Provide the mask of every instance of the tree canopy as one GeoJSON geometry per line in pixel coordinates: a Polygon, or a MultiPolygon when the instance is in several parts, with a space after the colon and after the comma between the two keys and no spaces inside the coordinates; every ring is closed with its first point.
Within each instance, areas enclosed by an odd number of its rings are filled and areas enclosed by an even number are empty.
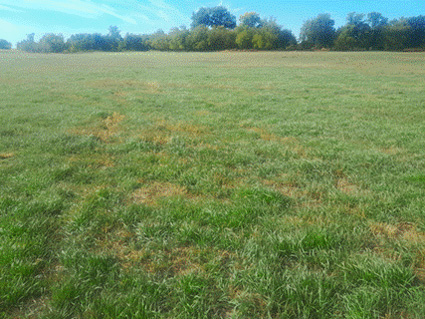
{"type": "Polygon", "coordinates": [[[191,23],[192,28],[196,28],[198,26],[203,25],[207,27],[213,27],[222,26],[226,28],[232,29],[236,27],[236,16],[232,15],[228,10],[228,9],[223,6],[211,7],[213,8],[202,7],[196,12],[192,13],[192,25],[191,23]]]}
{"type": "Polygon", "coordinates": [[[319,48],[330,48],[333,44],[335,37],[336,30],[334,29],[335,21],[331,18],[330,14],[319,14],[316,18],[310,19],[306,21],[303,25],[301,29],[300,36],[301,41],[307,46],[319,48]]]}
{"type": "MultiPolygon", "coordinates": [[[[26,39],[16,44],[19,50],[31,52],[53,52],[51,53],[90,51],[138,51],[157,50],[166,51],[210,51],[239,49],[248,50],[294,50],[326,49],[347,51],[362,50],[386,50],[390,51],[417,50],[425,51],[425,16],[395,19],[390,21],[379,12],[372,12],[367,14],[352,12],[347,15],[346,24],[336,30],[334,21],[329,14],[320,14],[316,17],[305,21],[301,29],[299,43],[290,30],[285,29],[273,19],[265,19],[255,12],[247,12],[239,17],[239,25],[236,24],[236,18],[223,5],[209,8],[204,7],[193,13],[191,28],[188,29],[184,26],[172,28],[167,34],[161,29],[151,34],[127,34],[122,36],[118,26],[110,26],[106,35],[98,33],[83,33],[71,35],[66,41],[61,34],[48,33],[42,36],[38,42],[35,41],[35,34],[29,34],[26,39]]],[[[0,49],[11,49],[11,44],[5,40],[0,40],[0,49]]]]}
{"type": "Polygon", "coordinates": [[[2,39],[0,39],[0,49],[10,50],[12,48],[12,44],[6,40],[2,39]]]}

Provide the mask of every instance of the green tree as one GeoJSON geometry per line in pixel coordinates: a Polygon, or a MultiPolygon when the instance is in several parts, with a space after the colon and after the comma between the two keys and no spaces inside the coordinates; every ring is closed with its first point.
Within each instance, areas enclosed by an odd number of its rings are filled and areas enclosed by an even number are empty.
{"type": "Polygon", "coordinates": [[[110,51],[119,51],[120,49],[123,45],[122,43],[123,39],[120,33],[121,33],[117,26],[110,26],[108,30],[109,32],[105,38],[108,48],[105,50],[110,51]]]}
{"type": "Polygon", "coordinates": [[[384,35],[384,49],[390,51],[401,51],[409,47],[409,42],[411,35],[411,28],[406,19],[402,19],[391,21],[390,23],[384,30],[383,37],[384,35]]]}
{"type": "Polygon", "coordinates": [[[39,44],[40,51],[47,53],[60,53],[66,50],[67,46],[64,40],[64,38],[62,34],[58,34],[58,35],[51,33],[47,33],[49,34],[42,35],[44,36],[40,39],[39,44]]]}
{"type": "Polygon", "coordinates": [[[329,48],[333,45],[336,33],[334,26],[335,25],[335,21],[331,19],[330,14],[319,14],[316,18],[308,20],[304,23],[301,29],[300,36],[303,48],[304,47],[329,48]]]}
{"type": "Polygon", "coordinates": [[[28,52],[40,52],[40,49],[38,43],[35,42],[34,37],[35,39],[35,34],[33,33],[27,35],[27,39],[19,42],[17,44],[17,49],[20,50],[28,52]]]}
{"type": "Polygon", "coordinates": [[[248,12],[239,17],[240,25],[243,26],[254,28],[261,27],[262,25],[262,21],[259,14],[255,12],[248,12]]]}
{"type": "Polygon", "coordinates": [[[383,16],[381,13],[377,12],[372,12],[367,14],[367,21],[372,29],[376,29],[388,25],[388,18],[383,17],[383,16]]]}
{"type": "Polygon", "coordinates": [[[366,20],[370,27],[370,48],[374,50],[384,50],[384,30],[388,25],[388,18],[383,17],[382,13],[376,12],[372,12],[367,14],[367,20],[366,20]]]}
{"type": "Polygon", "coordinates": [[[162,51],[166,51],[170,50],[170,40],[169,38],[162,29],[160,29],[154,33],[151,37],[149,41],[150,46],[154,49],[157,50],[162,51]]]}
{"type": "Polygon", "coordinates": [[[123,41],[123,48],[124,50],[133,51],[146,51],[150,49],[149,42],[148,44],[149,37],[145,35],[143,35],[131,34],[127,33],[124,38],[123,41]]]}
{"type": "Polygon", "coordinates": [[[365,50],[369,48],[371,44],[371,38],[370,27],[364,20],[365,15],[352,12],[347,15],[347,23],[345,26],[338,30],[336,39],[334,43],[334,48],[338,50],[365,50]]]}
{"type": "Polygon", "coordinates": [[[190,33],[187,38],[187,46],[188,50],[193,51],[209,51],[208,38],[209,29],[204,25],[200,25],[191,30],[190,33]]]}
{"type": "Polygon", "coordinates": [[[208,32],[208,45],[209,49],[214,51],[221,50],[225,50],[234,49],[236,46],[235,39],[236,41],[236,33],[232,30],[227,29],[222,26],[214,27],[208,32]]]}
{"type": "Polygon", "coordinates": [[[245,26],[239,26],[236,31],[236,37],[235,41],[238,48],[243,49],[252,49],[253,47],[253,39],[255,34],[255,30],[256,29],[245,26]]]}
{"type": "Polygon", "coordinates": [[[412,17],[407,19],[407,24],[410,26],[411,32],[409,43],[409,47],[414,48],[421,48],[421,47],[425,49],[425,16],[420,15],[422,16],[412,17]]]}
{"type": "Polygon", "coordinates": [[[187,38],[190,32],[184,27],[180,27],[182,28],[174,28],[170,31],[168,35],[169,39],[169,46],[170,50],[176,51],[180,51],[187,50],[187,38]]]}
{"type": "Polygon", "coordinates": [[[12,44],[6,40],[2,39],[0,39],[0,49],[10,50],[12,48],[12,44]]]}
{"type": "Polygon", "coordinates": [[[219,26],[223,26],[223,27],[232,29],[236,27],[236,17],[229,12],[225,7],[221,6],[215,6],[217,7],[208,8],[202,7],[196,12],[192,13],[192,25],[191,23],[192,28],[203,25],[207,27],[219,26]]]}

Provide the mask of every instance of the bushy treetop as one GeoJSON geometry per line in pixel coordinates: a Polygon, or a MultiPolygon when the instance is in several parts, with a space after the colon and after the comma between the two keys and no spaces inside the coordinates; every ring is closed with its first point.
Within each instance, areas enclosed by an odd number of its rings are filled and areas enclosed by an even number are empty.
{"type": "Polygon", "coordinates": [[[210,27],[222,26],[226,28],[232,29],[236,27],[236,16],[232,15],[228,10],[228,9],[222,6],[215,7],[209,8],[204,7],[200,8],[197,12],[192,13],[192,25],[191,23],[192,28],[196,28],[198,26],[202,25],[210,27]]]}

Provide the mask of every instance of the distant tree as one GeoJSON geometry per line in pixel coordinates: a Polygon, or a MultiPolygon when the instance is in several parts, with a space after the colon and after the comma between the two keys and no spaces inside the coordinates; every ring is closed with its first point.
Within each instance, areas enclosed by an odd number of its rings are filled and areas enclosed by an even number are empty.
{"type": "Polygon", "coordinates": [[[383,34],[384,40],[384,49],[390,51],[401,51],[409,47],[409,42],[411,35],[412,30],[406,19],[402,18],[400,19],[391,21],[388,26],[384,30],[383,34]]]}
{"type": "Polygon", "coordinates": [[[94,36],[91,34],[74,34],[70,36],[71,37],[67,40],[67,44],[70,52],[88,51],[95,50],[95,45],[94,36]]]}
{"type": "Polygon", "coordinates": [[[245,26],[239,26],[236,30],[236,37],[235,41],[238,48],[241,49],[252,49],[254,46],[253,40],[255,33],[256,35],[256,29],[245,26]]]}
{"type": "Polygon", "coordinates": [[[418,48],[423,47],[425,50],[425,16],[420,15],[422,16],[412,17],[407,19],[407,24],[410,26],[411,32],[409,43],[409,47],[414,48],[418,48]]]}
{"type": "Polygon", "coordinates": [[[35,35],[36,34],[32,33],[27,35],[27,39],[19,42],[17,44],[17,49],[20,50],[28,52],[40,52],[39,44],[34,41],[35,35]]]}
{"type": "Polygon", "coordinates": [[[208,41],[208,48],[213,51],[222,50],[227,50],[236,48],[236,44],[235,42],[236,38],[236,34],[234,30],[229,30],[222,26],[217,26],[219,27],[214,27],[210,30],[208,32],[207,43],[208,41]]]}
{"type": "Polygon", "coordinates": [[[108,45],[107,51],[118,51],[122,47],[122,43],[123,39],[120,34],[121,32],[118,28],[117,26],[110,26],[108,35],[104,38],[107,43],[107,47],[108,45]]]}
{"type": "Polygon", "coordinates": [[[186,39],[189,33],[189,31],[185,29],[181,29],[176,27],[171,29],[168,35],[169,49],[173,51],[181,51],[186,50],[186,39]]]}
{"type": "Polygon", "coordinates": [[[365,15],[361,13],[352,12],[348,14],[346,19],[348,25],[361,25],[365,23],[364,20],[365,15]]]}
{"type": "Polygon", "coordinates": [[[209,28],[204,25],[200,25],[191,30],[187,38],[187,50],[192,51],[208,51],[209,49],[208,38],[209,28]]]}
{"type": "Polygon", "coordinates": [[[60,53],[66,50],[67,46],[65,43],[64,38],[62,34],[57,35],[52,33],[50,33],[43,35],[43,36],[38,43],[40,51],[47,53],[60,53]]]}
{"type": "Polygon", "coordinates": [[[207,27],[222,26],[226,28],[232,29],[236,27],[236,17],[229,12],[225,7],[221,6],[209,8],[202,7],[196,12],[192,13],[192,25],[191,23],[192,28],[203,25],[207,27]]]}
{"type": "Polygon", "coordinates": [[[262,26],[262,21],[259,14],[255,12],[248,12],[241,16],[240,16],[239,20],[241,25],[253,28],[260,27],[262,26]]]}
{"type": "Polygon", "coordinates": [[[0,49],[10,50],[12,48],[12,44],[6,40],[2,39],[0,39],[0,49]]]}
{"type": "Polygon", "coordinates": [[[364,20],[365,15],[352,12],[347,15],[347,23],[345,26],[338,30],[336,39],[334,43],[334,48],[338,50],[367,50],[370,46],[370,27],[364,20]]]}
{"type": "Polygon", "coordinates": [[[331,18],[329,14],[319,14],[316,18],[308,20],[302,26],[300,34],[300,38],[304,47],[329,48],[333,45],[334,39],[335,39],[336,31],[334,27],[335,23],[331,18]]]}
{"type": "Polygon", "coordinates": [[[254,49],[265,50],[271,50],[284,49],[291,45],[296,45],[296,40],[291,31],[287,30],[283,30],[281,26],[280,27],[274,19],[270,19],[262,21],[262,27],[255,29],[255,33],[252,39],[254,49]]]}
{"type": "Polygon", "coordinates": [[[376,29],[387,25],[388,23],[388,18],[383,17],[381,13],[376,12],[372,12],[367,14],[367,21],[372,29],[376,29]]]}
{"type": "Polygon", "coordinates": [[[409,42],[411,34],[411,30],[410,26],[405,18],[399,18],[401,19],[391,21],[385,28],[383,33],[384,43],[384,50],[391,51],[401,51],[405,49],[409,46],[409,42]]]}
{"type": "Polygon", "coordinates": [[[148,44],[149,37],[145,35],[141,35],[131,34],[127,33],[124,38],[123,41],[123,48],[124,50],[133,51],[146,51],[150,49],[149,42],[148,44]]]}
{"type": "Polygon", "coordinates": [[[371,49],[376,50],[384,50],[384,30],[388,24],[388,18],[383,17],[381,13],[377,12],[368,13],[366,20],[370,27],[370,37],[369,44],[371,49]]]}
{"type": "Polygon", "coordinates": [[[160,29],[150,36],[149,45],[155,50],[163,51],[167,51],[170,50],[170,40],[166,33],[161,29],[160,29]]]}

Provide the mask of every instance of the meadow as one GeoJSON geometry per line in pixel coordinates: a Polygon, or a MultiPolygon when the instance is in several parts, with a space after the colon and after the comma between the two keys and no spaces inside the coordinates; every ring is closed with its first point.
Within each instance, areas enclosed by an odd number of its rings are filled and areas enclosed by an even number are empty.
{"type": "Polygon", "coordinates": [[[117,53],[39,54],[1,51],[0,62],[0,318],[421,318],[425,318],[425,94],[425,53],[358,52],[354,53],[320,52],[117,53]]]}

